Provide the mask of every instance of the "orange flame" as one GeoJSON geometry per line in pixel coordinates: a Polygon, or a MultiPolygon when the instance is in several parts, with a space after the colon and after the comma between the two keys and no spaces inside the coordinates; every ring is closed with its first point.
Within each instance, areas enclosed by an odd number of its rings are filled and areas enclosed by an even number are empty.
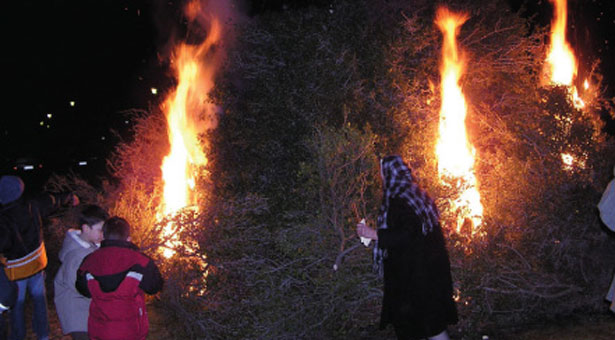
{"type": "Polygon", "coordinates": [[[551,43],[547,57],[547,62],[548,72],[551,82],[558,85],[571,85],[577,73],[577,63],[573,52],[566,39],[567,11],[567,0],[549,0],[554,6],[554,18],[551,27],[551,43]]]}
{"type": "Polygon", "coordinates": [[[586,105],[579,95],[576,86],[572,84],[577,75],[578,64],[573,51],[566,39],[567,13],[567,0],[549,0],[554,6],[554,17],[551,24],[551,34],[550,45],[546,61],[545,70],[550,80],[551,84],[568,86],[570,96],[574,106],[579,109],[583,108],[586,105]]]}
{"type": "MultiPolygon", "coordinates": [[[[215,116],[216,106],[208,102],[207,97],[214,85],[214,77],[217,64],[215,60],[211,60],[211,48],[221,39],[221,29],[219,21],[213,17],[207,38],[199,45],[195,46],[182,43],[176,47],[172,60],[178,83],[176,88],[166,99],[163,105],[166,114],[170,147],[170,152],[164,159],[161,167],[164,184],[162,214],[167,215],[175,213],[186,207],[192,206],[196,203],[192,190],[195,184],[195,175],[197,167],[207,165],[207,158],[203,151],[203,146],[199,139],[199,134],[210,128],[214,128],[216,123],[215,116]]],[[[198,0],[187,5],[187,16],[192,19],[196,16],[199,9],[198,0]]],[[[164,232],[166,238],[174,233],[173,225],[167,225],[164,232]]],[[[166,245],[171,248],[179,242],[175,237],[166,245]]],[[[170,257],[174,253],[170,248],[164,251],[165,257],[170,257]]]]}
{"type": "Polygon", "coordinates": [[[439,137],[436,147],[436,153],[438,161],[438,169],[441,179],[447,178],[455,181],[460,192],[459,197],[455,202],[455,209],[464,213],[458,215],[457,229],[458,233],[468,217],[473,223],[472,234],[476,233],[476,229],[482,222],[483,207],[480,201],[480,196],[474,171],[474,157],[475,151],[468,141],[465,126],[465,121],[467,110],[466,100],[459,85],[459,80],[464,70],[465,63],[457,48],[456,38],[460,26],[468,19],[468,15],[464,13],[458,14],[451,12],[446,8],[440,7],[436,14],[436,23],[443,35],[442,60],[440,69],[441,77],[441,98],[442,102],[440,112],[439,137]]]}

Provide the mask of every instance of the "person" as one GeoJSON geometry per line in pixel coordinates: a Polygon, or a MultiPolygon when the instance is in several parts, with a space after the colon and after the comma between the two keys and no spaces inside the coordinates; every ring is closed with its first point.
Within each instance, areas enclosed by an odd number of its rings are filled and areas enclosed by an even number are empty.
{"type": "Polygon", "coordinates": [[[76,290],[75,284],[77,271],[85,256],[96,250],[103,239],[102,225],[109,216],[104,209],[96,205],[86,205],[80,210],[79,219],[80,229],[69,229],[64,239],[59,255],[61,265],[54,279],[55,306],[63,333],[68,334],[75,340],[88,340],[87,327],[90,299],[83,296],[76,290]]]}
{"type": "MultiPolygon", "coordinates": [[[[0,340],[6,340],[7,335],[7,331],[5,317],[5,312],[9,311],[15,304],[17,296],[17,286],[15,282],[9,280],[4,270],[4,266],[0,262],[0,340]]],[[[3,248],[3,243],[8,239],[5,234],[4,230],[0,230],[0,253],[3,248]]]]}
{"type": "MultiPolygon", "coordinates": [[[[615,179],[612,179],[608,184],[604,192],[598,205],[601,220],[610,230],[615,232],[615,179]]],[[[605,299],[610,302],[609,310],[615,314],[615,273],[612,280],[605,299]]],[[[615,166],[614,168],[614,176],[615,174],[615,166]]]]}
{"type": "Polygon", "coordinates": [[[392,324],[398,339],[428,338],[433,339],[450,339],[446,330],[448,324],[455,324],[458,320],[456,307],[453,298],[450,264],[444,238],[441,230],[438,211],[432,199],[417,184],[409,167],[405,164],[400,156],[387,156],[381,160],[381,175],[383,182],[383,197],[377,221],[377,230],[369,227],[363,223],[356,224],[358,236],[375,240],[374,252],[374,269],[384,278],[384,292],[380,324],[380,329],[384,329],[388,324],[392,324]]]}
{"type": "Polygon", "coordinates": [[[88,322],[88,334],[91,339],[129,339],[134,340],[145,339],[148,333],[149,323],[145,307],[145,298],[144,293],[154,294],[162,290],[163,280],[158,268],[152,259],[140,252],[136,245],[130,242],[130,225],[125,219],[116,216],[109,219],[103,225],[104,238],[99,249],[86,256],[77,273],[76,287],[81,294],[92,299],[90,306],[88,322]]]}
{"type": "Polygon", "coordinates": [[[43,239],[43,219],[55,212],[62,207],[79,204],[79,198],[72,193],[55,194],[49,193],[44,193],[30,199],[22,198],[25,187],[24,183],[18,176],[0,176],[0,204],[2,204],[2,210],[0,214],[0,224],[7,232],[8,236],[6,240],[7,244],[3,252],[6,261],[4,270],[8,278],[16,283],[18,288],[18,294],[16,303],[10,314],[11,325],[10,340],[23,340],[26,334],[25,317],[25,305],[26,293],[29,293],[33,301],[33,329],[39,339],[48,339],[48,330],[47,307],[44,270],[47,264],[47,256],[43,239]]]}

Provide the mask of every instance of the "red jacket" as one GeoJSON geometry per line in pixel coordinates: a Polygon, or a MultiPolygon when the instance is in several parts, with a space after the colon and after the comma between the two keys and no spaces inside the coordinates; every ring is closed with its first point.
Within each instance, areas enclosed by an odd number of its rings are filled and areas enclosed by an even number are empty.
{"type": "Polygon", "coordinates": [[[111,240],[104,240],[100,248],[86,257],[78,270],[76,288],[84,296],[92,298],[88,323],[88,334],[90,339],[111,340],[128,340],[145,339],[148,333],[149,324],[145,307],[145,300],[144,293],[154,294],[161,290],[163,285],[163,280],[157,267],[151,259],[138,251],[135,245],[127,241],[111,240]]]}

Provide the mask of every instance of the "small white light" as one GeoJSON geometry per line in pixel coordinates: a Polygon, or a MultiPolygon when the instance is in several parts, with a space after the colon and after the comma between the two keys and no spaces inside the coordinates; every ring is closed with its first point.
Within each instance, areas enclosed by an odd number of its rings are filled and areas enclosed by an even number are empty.
{"type": "Polygon", "coordinates": [[[23,169],[27,171],[29,170],[33,170],[34,168],[34,166],[32,165],[25,165],[23,169]]]}
{"type": "Polygon", "coordinates": [[[40,121],[39,125],[40,123],[40,126],[44,126],[44,121],[40,121]]]}
{"type": "Polygon", "coordinates": [[[158,93],[157,88],[152,87],[151,89],[151,93],[154,95],[156,95],[158,93]]]}
{"type": "Polygon", "coordinates": [[[75,105],[75,101],[70,101],[69,103],[71,107],[74,107],[75,105]]]}
{"type": "Polygon", "coordinates": [[[107,137],[103,136],[102,135],[101,140],[106,140],[106,138],[107,137]]]}
{"type": "Polygon", "coordinates": [[[47,116],[48,119],[51,119],[52,118],[52,114],[50,113],[48,113],[47,116]]]}
{"type": "Polygon", "coordinates": [[[87,165],[87,161],[82,161],[78,162],[79,167],[80,166],[83,166],[87,165]]]}

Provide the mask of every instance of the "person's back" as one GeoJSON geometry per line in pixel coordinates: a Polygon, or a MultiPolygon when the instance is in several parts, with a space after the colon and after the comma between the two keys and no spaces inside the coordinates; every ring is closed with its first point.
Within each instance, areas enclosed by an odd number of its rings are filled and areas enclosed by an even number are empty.
{"type": "Polygon", "coordinates": [[[17,299],[10,315],[11,319],[11,330],[10,339],[15,340],[23,340],[26,336],[25,312],[26,292],[31,296],[33,303],[33,329],[39,339],[48,339],[47,303],[46,296],[44,270],[47,265],[47,257],[43,235],[43,219],[58,210],[61,206],[77,205],[79,201],[77,196],[71,193],[56,194],[44,193],[30,199],[23,198],[24,184],[18,176],[1,176],[0,181],[0,227],[3,231],[2,254],[5,260],[4,270],[7,277],[17,285],[17,299]]]}
{"type": "Polygon", "coordinates": [[[91,339],[103,339],[107,340],[118,339],[145,339],[148,332],[149,324],[145,307],[145,300],[144,293],[154,294],[162,289],[163,281],[158,268],[150,258],[140,252],[138,248],[129,241],[130,226],[123,218],[113,217],[105,222],[103,229],[105,240],[101,243],[101,248],[86,257],[78,270],[76,283],[78,291],[85,296],[91,296],[90,313],[88,321],[88,334],[91,339]]]}
{"type": "Polygon", "coordinates": [[[70,334],[73,339],[87,339],[87,325],[89,312],[90,300],[78,293],[75,286],[77,270],[85,257],[97,249],[97,245],[103,240],[102,226],[108,215],[106,211],[97,205],[88,205],[81,210],[79,218],[80,229],[70,229],[67,233],[58,257],[62,263],[54,279],[54,302],[63,333],[70,334]]]}

